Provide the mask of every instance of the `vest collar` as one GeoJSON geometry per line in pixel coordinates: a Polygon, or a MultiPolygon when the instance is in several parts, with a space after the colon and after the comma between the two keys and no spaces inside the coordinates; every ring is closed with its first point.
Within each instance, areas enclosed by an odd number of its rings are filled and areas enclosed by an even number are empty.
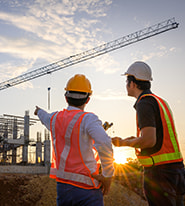
{"type": "Polygon", "coordinates": [[[151,90],[149,88],[148,90],[144,90],[139,96],[136,101],[133,107],[136,109],[136,104],[137,106],[138,101],[142,95],[147,94],[152,94],[151,90]]]}
{"type": "Polygon", "coordinates": [[[68,105],[67,110],[82,110],[77,107],[71,106],[69,106],[68,105]]]}

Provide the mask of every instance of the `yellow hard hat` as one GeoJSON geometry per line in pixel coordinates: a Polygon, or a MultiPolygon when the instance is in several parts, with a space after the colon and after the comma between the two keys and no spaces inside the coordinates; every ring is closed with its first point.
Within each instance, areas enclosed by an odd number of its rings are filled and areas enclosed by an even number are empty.
{"type": "Polygon", "coordinates": [[[92,94],[91,85],[90,81],[84,76],[86,75],[80,74],[76,74],[74,77],[70,78],[68,82],[67,83],[65,90],[68,91],[84,92],[92,94]]]}

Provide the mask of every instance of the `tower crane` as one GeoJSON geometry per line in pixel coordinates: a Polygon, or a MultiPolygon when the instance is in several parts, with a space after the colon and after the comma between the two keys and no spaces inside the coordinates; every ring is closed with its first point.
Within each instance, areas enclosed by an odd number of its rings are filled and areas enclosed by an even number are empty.
{"type": "Polygon", "coordinates": [[[91,59],[104,54],[123,47],[148,38],[178,27],[179,24],[175,21],[175,17],[149,27],[143,29],[136,32],[107,43],[105,43],[99,46],[89,50],[70,56],[66,58],[50,64],[39,68],[29,72],[23,74],[11,79],[5,81],[1,83],[0,84],[0,90],[6,89],[8,88],[19,84],[51,73],[65,68],[84,61],[91,59]]]}

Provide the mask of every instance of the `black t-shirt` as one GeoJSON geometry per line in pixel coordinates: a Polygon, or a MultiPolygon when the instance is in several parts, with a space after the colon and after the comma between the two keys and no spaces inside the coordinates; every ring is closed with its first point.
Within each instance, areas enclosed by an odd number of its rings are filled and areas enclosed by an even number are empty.
{"type": "MultiPolygon", "coordinates": [[[[136,110],[138,118],[138,124],[140,129],[144,128],[145,127],[155,127],[156,129],[156,143],[154,147],[150,148],[142,149],[141,151],[141,155],[150,155],[159,151],[162,145],[163,141],[163,127],[161,119],[159,107],[157,101],[154,97],[150,96],[143,97],[138,103],[138,101],[142,95],[147,94],[151,94],[153,93],[149,90],[145,90],[138,98],[134,106],[134,107],[136,110]]],[[[169,169],[170,168],[171,170],[171,167],[176,168],[184,168],[184,166],[183,162],[176,162],[172,163],[163,165],[159,165],[156,167],[164,167],[169,169]]],[[[150,168],[145,168],[147,169],[151,168],[149,167],[150,168]]]]}
{"type": "MultiPolygon", "coordinates": [[[[134,106],[136,110],[138,118],[138,124],[140,129],[144,128],[145,127],[155,127],[156,129],[156,143],[154,147],[141,150],[141,155],[149,155],[155,153],[160,150],[161,147],[163,142],[163,128],[158,104],[155,98],[150,96],[147,96],[143,98],[138,102],[137,100],[136,103],[134,106]]],[[[138,99],[139,99],[141,95],[146,94],[151,94],[151,92],[150,90],[146,90],[140,95],[138,99]]]]}

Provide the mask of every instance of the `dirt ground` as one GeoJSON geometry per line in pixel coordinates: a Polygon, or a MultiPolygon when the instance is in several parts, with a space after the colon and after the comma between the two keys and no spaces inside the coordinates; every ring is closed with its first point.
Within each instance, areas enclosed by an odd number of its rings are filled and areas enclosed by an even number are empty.
{"type": "MultiPolygon", "coordinates": [[[[0,174],[0,206],[23,206],[21,205],[28,206],[56,206],[56,184],[55,180],[51,179],[47,176],[35,175],[34,176],[30,175],[4,175],[0,174]]],[[[109,195],[104,197],[105,206],[127,205],[128,206],[143,206],[147,205],[146,201],[145,201],[139,196],[125,187],[120,185],[118,181],[114,181],[111,186],[111,189],[109,195]]]]}
{"type": "MultiPolygon", "coordinates": [[[[0,174],[0,206],[56,206],[56,184],[55,180],[51,179],[45,175],[10,175],[6,175],[0,174]]],[[[147,202],[140,196],[128,188],[120,184],[120,180],[114,180],[111,186],[111,190],[107,196],[104,196],[104,200],[105,206],[120,206],[124,205],[129,206],[148,206],[147,202]]]]}

